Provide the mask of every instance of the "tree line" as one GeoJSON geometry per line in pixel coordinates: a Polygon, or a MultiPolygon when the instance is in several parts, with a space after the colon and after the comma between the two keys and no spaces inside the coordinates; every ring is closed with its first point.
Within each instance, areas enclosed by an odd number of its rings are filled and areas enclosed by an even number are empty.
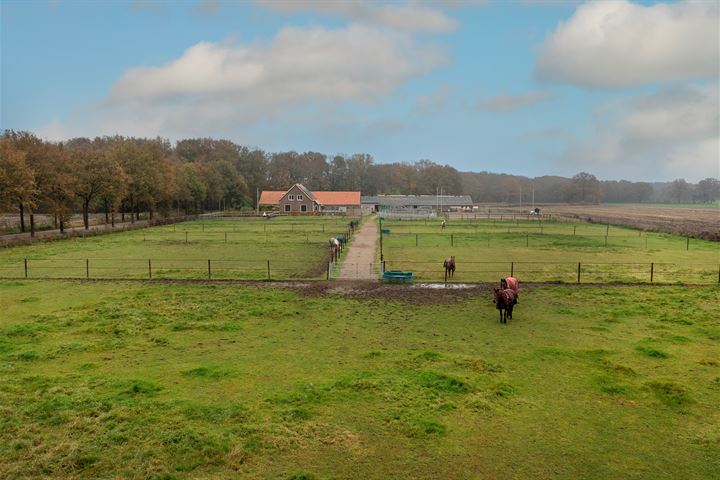
{"type": "Polygon", "coordinates": [[[720,198],[720,185],[716,179],[705,179],[695,186],[681,179],[668,184],[651,184],[643,182],[602,182],[590,174],[582,172],[571,179],[560,177],[529,178],[504,174],[461,172],[448,165],[440,165],[428,160],[406,163],[376,164],[372,156],[365,153],[329,156],[316,152],[271,152],[239,145],[230,141],[204,138],[180,140],[173,145],[168,140],[117,136],[89,138],[75,138],[62,142],[44,141],[32,133],[5,130],[0,137],[0,211],[19,213],[22,232],[26,230],[26,215],[32,231],[34,213],[48,213],[61,231],[71,214],[82,210],[84,225],[89,228],[89,212],[104,212],[107,223],[138,219],[141,212],[147,212],[151,219],[156,215],[186,214],[215,209],[254,209],[258,190],[285,190],[295,183],[302,183],[312,190],[361,191],[364,195],[387,194],[435,194],[440,188],[447,195],[470,194],[475,202],[529,203],[533,194],[536,202],[656,201],[661,200],[710,202],[720,198]],[[653,198],[660,194],[668,198],[653,198]]]}

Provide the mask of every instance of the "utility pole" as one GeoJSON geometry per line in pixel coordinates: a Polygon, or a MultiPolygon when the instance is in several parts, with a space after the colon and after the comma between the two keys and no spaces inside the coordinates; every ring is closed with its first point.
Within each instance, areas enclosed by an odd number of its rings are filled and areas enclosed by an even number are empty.
{"type": "Polygon", "coordinates": [[[532,189],[532,209],[534,212],[535,207],[534,206],[534,186],[532,189]]]}
{"type": "Polygon", "coordinates": [[[256,187],[256,215],[259,215],[259,189],[260,188],[256,187]]]}

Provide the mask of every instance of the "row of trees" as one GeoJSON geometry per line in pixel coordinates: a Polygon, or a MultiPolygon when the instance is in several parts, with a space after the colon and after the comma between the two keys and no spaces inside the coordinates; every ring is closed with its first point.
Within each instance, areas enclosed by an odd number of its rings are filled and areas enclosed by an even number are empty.
{"type": "Polygon", "coordinates": [[[720,200],[720,180],[713,178],[706,178],[694,185],[682,179],[677,179],[671,182],[659,183],[621,181],[600,181],[592,174],[581,172],[571,178],[555,176],[546,176],[531,178],[503,174],[463,172],[461,176],[461,188],[464,193],[471,195],[474,201],[481,202],[530,203],[533,199],[538,203],[591,203],[608,202],[631,203],[656,202],[663,203],[710,203],[720,200]]]}
{"type": "Polygon", "coordinates": [[[108,223],[114,223],[117,214],[124,221],[127,214],[134,222],[144,210],[152,218],[157,211],[167,216],[171,211],[188,213],[217,208],[254,208],[257,191],[265,189],[283,190],[300,181],[312,190],[359,190],[364,194],[435,194],[441,186],[445,194],[470,194],[475,202],[529,203],[533,197],[536,202],[597,202],[601,201],[634,202],[671,200],[679,202],[694,201],[711,202],[720,198],[720,183],[715,179],[706,179],[694,186],[680,179],[668,184],[651,184],[643,182],[601,182],[591,174],[581,173],[572,178],[544,176],[533,179],[505,174],[459,172],[453,167],[422,160],[415,163],[375,164],[372,156],[365,154],[327,156],[317,152],[287,152],[271,153],[238,145],[228,140],[192,139],[178,141],[174,146],[166,140],[120,137],[76,138],[60,143],[43,141],[29,132],[4,131],[0,139],[0,211],[15,211],[19,213],[23,232],[27,213],[33,230],[33,213],[40,212],[51,214],[60,230],[71,213],[81,210],[86,228],[90,211],[104,211],[108,223]]]}
{"type": "Polygon", "coordinates": [[[89,228],[89,212],[105,211],[106,222],[114,224],[118,214],[123,222],[128,214],[131,221],[138,219],[141,211],[148,212],[151,219],[158,212],[165,215],[175,212],[189,213],[218,208],[254,208],[258,191],[265,189],[285,190],[299,181],[312,190],[359,190],[366,194],[387,193],[406,193],[415,194],[433,192],[441,185],[448,194],[461,193],[459,173],[453,167],[437,165],[426,160],[411,164],[376,165],[371,155],[364,154],[327,156],[316,152],[288,152],[272,153],[237,145],[227,140],[193,139],[178,141],[174,146],[164,139],[144,139],[121,137],[75,138],[61,143],[47,142],[28,132],[5,131],[0,138],[0,211],[17,211],[20,215],[21,230],[26,231],[26,215],[34,231],[34,214],[40,212],[50,214],[61,231],[71,213],[82,210],[85,227],[89,228]]]}

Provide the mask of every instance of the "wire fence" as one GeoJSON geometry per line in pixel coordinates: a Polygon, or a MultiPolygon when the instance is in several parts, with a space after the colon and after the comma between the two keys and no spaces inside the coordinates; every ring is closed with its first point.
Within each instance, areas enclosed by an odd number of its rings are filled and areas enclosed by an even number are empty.
{"type": "Polygon", "coordinates": [[[35,259],[30,258],[0,265],[0,277],[15,279],[164,279],[187,280],[323,280],[339,278],[358,279],[379,278],[384,270],[412,271],[415,281],[465,283],[494,282],[503,277],[514,276],[525,282],[602,283],[655,283],[720,284],[720,263],[688,263],[682,264],[661,262],[637,263],[567,262],[519,262],[495,261],[459,263],[453,276],[446,279],[444,267],[437,262],[424,262],[405,260],[389,260],[370,264],[326,261],[316,262],[271,259],[257,260],[141,258],[95,258],[35,259]]]}
{"type": "Polygon", "coordinates": [[[12,278],[113,279],[211,279],[260,280],[307,280],[327,278],[327,261],[315,262],[271,259],[253,260],[156,258],[152,259],[128,258],[97,258],[33,259],[29,258],[0,265],[0,277],[12,278]]]}
{"type": "Polygon", "coordinates": [[[668,248],[687,251],[699,248],[706,250],[716,249],[720,254],[720,247],[704,240],[699,240],[688,237],[670,237],[666,235],[616,235],[545,233],[541,231],[536,233],[524,232],[516,232],[509,227],[502,231],[479,231],[472,233],[391,233],[384,233],[387,248],[456,246],[485,247],[497,246],[508,247],[556,247],[560,246],[583,247],[622,247],[650,249],[655,248],[668,248]]]}
{"type": "Polygon", "coordinates": [[[493,282],[508,276],[514,276],[524,282],[607,283],[653,283],[720,284],[720,263],[687,263],[683,264],[660,262],[641,263],[563,262],[504,262],[496,261],[474,262],[463,262],[458,264],[453,276],[446,279],[446,273],[442,263],[401,260],[385,260],[384,270],[412,271],[415,279],[423,281],[480,282],[493,282]]]}

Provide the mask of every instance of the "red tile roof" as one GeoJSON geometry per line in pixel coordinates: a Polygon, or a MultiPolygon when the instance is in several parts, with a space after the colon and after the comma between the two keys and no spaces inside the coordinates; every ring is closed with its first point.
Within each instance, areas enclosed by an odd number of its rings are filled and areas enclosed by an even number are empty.
{"type": "MultiPolygon", "coordinates": [[[[361,196],[359,191],[322,191],[312,192],[300,184],[296,184],[302,191],[306,192],[306,195],[321,205],[344,206],[360,206],[361,202],[361,196]]],[[[259,201],[259,205],[278,205],[280,200],[288,191],[262,191],[259,201]]]]}
{"type": "Polygon", "coordinates": [[[312,193],[318,203],[322,205],[353,205],[360,206],[360,191],[317,191],[312,193]]]}
{"type": "Polygon", "coordinates": [[[287,191],[263,191],[260,196],[259,203],[261,205],[277,205],[282,197],[287,191]]]}

